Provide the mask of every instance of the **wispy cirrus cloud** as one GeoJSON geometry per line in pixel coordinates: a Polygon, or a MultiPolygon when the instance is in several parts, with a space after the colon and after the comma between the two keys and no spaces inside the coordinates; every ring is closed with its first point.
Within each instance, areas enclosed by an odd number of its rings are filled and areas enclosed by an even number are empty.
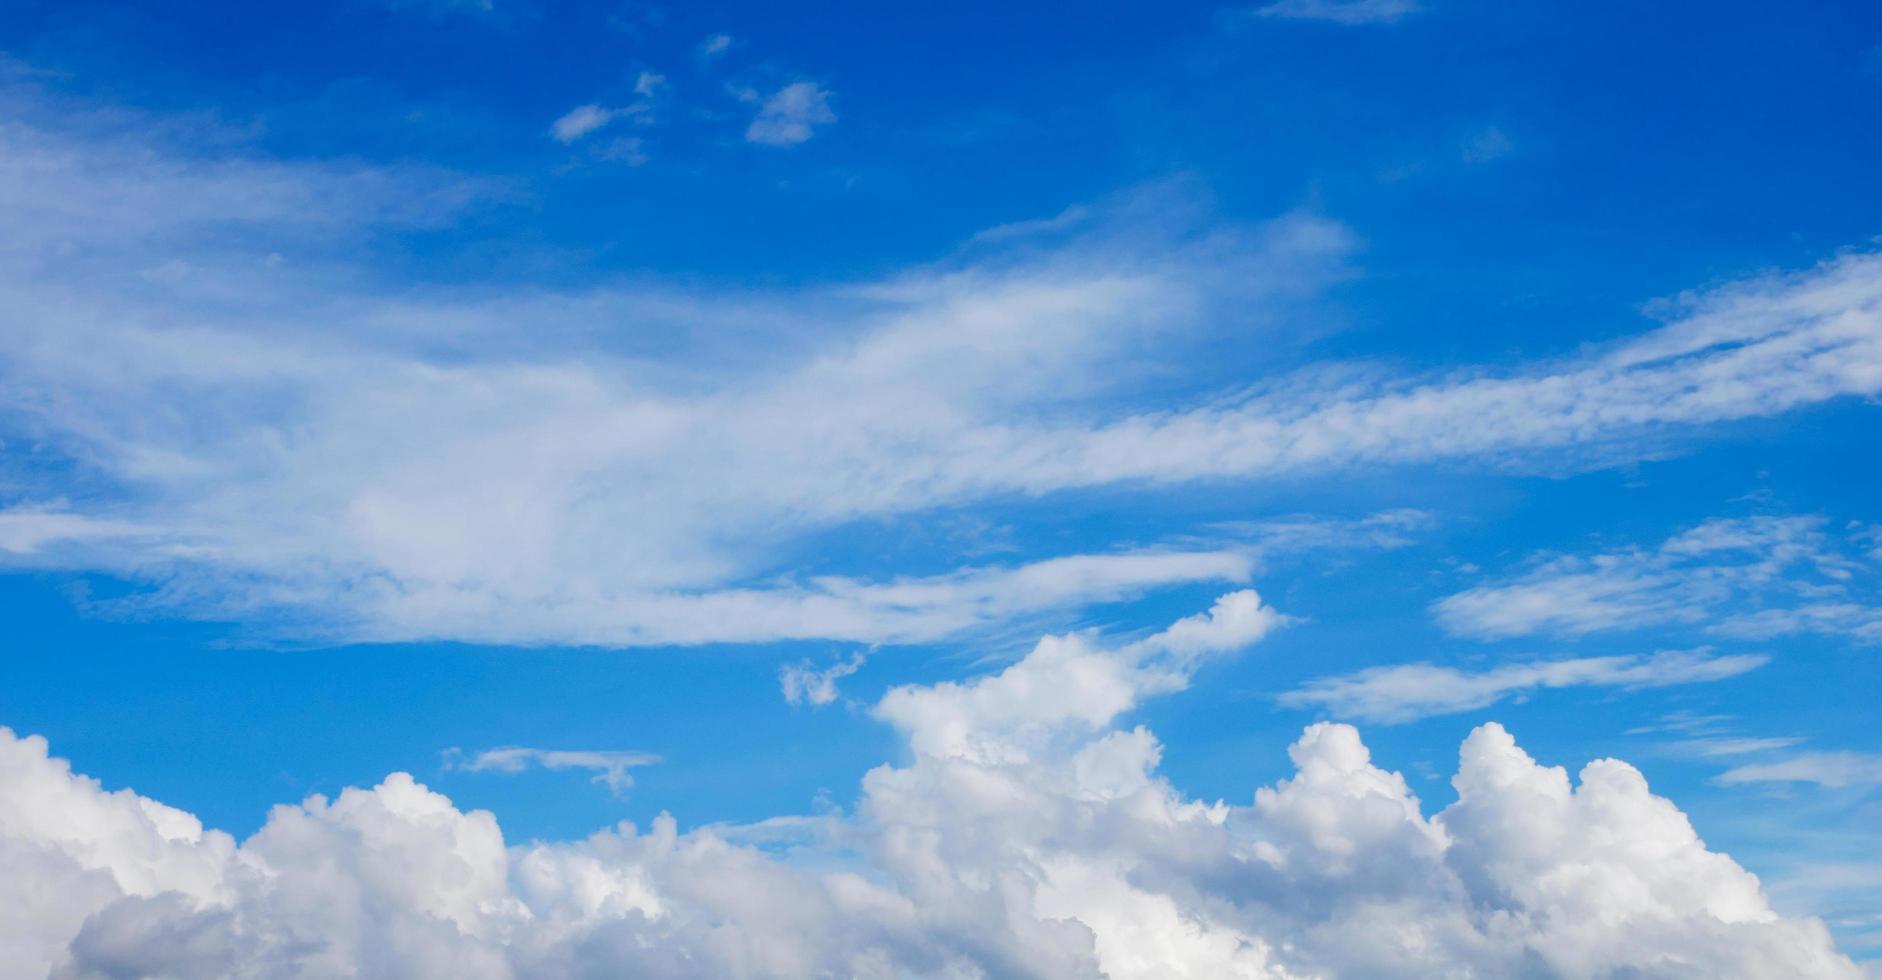
{"type": "Polygon", "coordinates": [[[1197,546],[1139,545],[995,568],[803,572],[787,558],[823,533],[970,505],[1101,487],[1128,494],[1216,481],[1293,479],[1348,467],[1602,466],[1703,434],[1705,426],[1882,390],[1882,255],[1850,254],[1811,270],[1728,285],[1686,299],[1662,326],[1590,353],[1430,375],[1373,364],[1254,370],[1255,386],[1167,394],[1149,411],[1130,397],[1167,357],[1202,349],[1226,330],[1277,329],[1306,314],[1319,290],[1349,275],[1354,236],[1323,216],[1296,212],[1257,226],[1167,224],[1168,209],[1099,207],[1062,241],[984,244],[970,256],[866,282],[740,292],[616,282],[577,292],[480,286],[480,295],[389,289],[344,256],[358,236],[448,219],[488,185],[401,170],[205,154],[122,125],[108,136],[62,127],[55,112],[9,124],[0,205],[12,231],[0,254],[0,437],[25,438],[80,482],[34,483],[40,464],[13,472],[13,506],[67,496],[71,522],[139,534],[67,536],[60,562],[160,583],[139,601],[186,614],[281,620],[319,639],[452,639],[621,645],[799,638],[877,642],[935,638],[1055,604],[1064,609],[1185,582],[1238,580],[1251,555],[1227,530],[1197,546]],[[979,580],[1045,585],[1030,606],[979,580]]]}
{"type": "Polygon", "coordinates": [[[130,522],[92,518],[71,513],[66,505],[56,504],[26,504],[0,509],[0,554],[0,568],[5,561],[26,559],[40,554],[52,545],[79,546],[91,541],[135,539],[151,532],[130,522]]]}
{"type": "Polygon", "coordinates": [[[1740,785],[1766,783],[1808,783],[1827,788],[1837,789],[1858,786],[1882,786],[1882,755],[1849,751],[1810,751],[1799,753],[1773,761],[1736,766],[1720,774],[1715,781],[1722,785],[1740,785]]]}
{"type": "Polygon", "coordinates": [[[651,753],[613,750],[568,750],[505,746],[468,753],[458,748],[447,749],[442,755],[446,769],[467,772],[492,772],[517,775],[535,767],[553,771],[573,770],[593,772],[592,781],[605,786],[618,795],[632,787],[633,780],[630,770],[660,763],[660,757],[651,753]]]}
{"type": "Polygon", "coordinates": [[[1882,642],[1882,608],[1874,604],[1878,571],[1873,554],[1866,552],[1871,528],[1856,523],[1837,527],[1825,518],[1809,515],[1709,520],[1655,546],[1540,559],[1525,574],[1451,595],[1432,605],[1439,622],[1451,632],[1488,640],[1547,633],[1570,635],[1680,623],[1697,624],[1716,634],[1756,640],[1805,633],[1839,635],[1864,643],[1882,642]]]}
{"type": "Polygon", "coordinates": [[[552,124],[551,133],[558,142],[572,143],[606,126],[627,112],[627,110],[609,108],[594,104],[585,104],[571,109],[552,124]]]}
{"type": "Polygon", "coordinates": [[[1404,664],[1369,668],[1350,674],[1317,679],[1277,696],[1283,706],[1318,709],[1335,718],[1400,724],[1426,717],[1472,711],[1541,690],[1580,687],[1611,687],[1629,690],[1725,680],[1757,669],[1770,661],[1765,655],[1717,655],[1705,650],[1691,651],[1664,651],[1648,655],[1578,658],[1509,663],[1474,671],[1426,663],[1404,664]]]}
{"type": "Polygon", "coordinates": [[[666,86],[666,78],[658,73],[643,71],[638,74],[633,89],[635,100],[622,105],[610,106],[597,103],[588,103],[575,107],[556,119],[550,128],[550,134],[558,143],[571,144],[580,141],[618,122],[632,120],[645,124],[653,121],[656,101],[666,86]]]}
{"type": "Polygon", "coordinates": [[[1713,758],[1759,754],[1793,747],[1803,743],[1804,739],[1794,736],[1742,737],[1724,736],[1706,736],[1679,740],[1672,745],[1675,749],[1705,758],[1713,758]]]}
{"type": "Polygon", "coordinates": [[[1349,25],[1378,24],[1395,22],[1421,10],[1417,0],[1280,0],[1258,8],[1258,13],[1264,16],[1292,19],[1317,20],[1349,25]]]}

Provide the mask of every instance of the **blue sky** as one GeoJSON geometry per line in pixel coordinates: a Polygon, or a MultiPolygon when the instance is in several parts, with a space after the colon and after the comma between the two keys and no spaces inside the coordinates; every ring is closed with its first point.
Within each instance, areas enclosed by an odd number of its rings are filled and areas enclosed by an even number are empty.
{"type": "MultiPolygon", "coordinates": [[[[0,8],[0,599],[0,726],[43,737],[72,770],[193,814],[286,869],[274,807],[410,774],[463,814],[493,813],[512,862],[624,821],[728,839],[795,875],[835,866],[936,901],[880,848],[931,764],[1090,772],[1076,746],[1159,740],[1143,771],[1177,814],[1224,800],[1237,820],[1280,820],[1255,788],[1308,785],[1315,722],[1355,724],[1372,756],[1462,840],[1479,826],[1456,747],[1494,721],[1545,767],[1624,758],[1790,923],[1820,918],[1854,961],[1882,960],[1882,751],[1873,716],[1882,681],[1882,522],[1876,404],[1882,376],[1882,11],[1864,3],[1676,5],[1299,0],[1270,4],[823,6],[346,0],[328,5],[23,3],[0,8]],[[1032,688],[1029,676],[1085,656],[1131,693],[1111,709],[1082,672],[1032,688]]],[[[1130,975],[1099,911],[1065,913],[1052,895],[1081,890],[1045,873],[1030,908],[1096,936],[1061,964],[1010,953],[979,926],[934,923],[866,955],[843,945],[721,975],[869,974],[859,963],[992,975],[1130,975]]],[[[1547,934],[1521,948],[1547,976],[1641,968],[1635,936],[1591,966],[1547,934]]],[[[1335,952],[1260,967],[1367,976],[1335,952]]],[[[101,949],[49,926],[48,965],[101,949]]],[[[1241,927],[1238,951],[1318,942],[1241,927]]]]}

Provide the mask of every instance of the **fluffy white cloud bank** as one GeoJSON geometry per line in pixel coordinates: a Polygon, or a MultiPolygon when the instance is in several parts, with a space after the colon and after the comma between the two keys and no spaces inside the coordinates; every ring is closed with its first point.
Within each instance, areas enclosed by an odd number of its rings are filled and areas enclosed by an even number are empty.
{"type": "Polygon", "coordinates": [[[374,787],[274,808],[261,831],[239,843],[185,813],[72,773],[38,737],[0,736],[0,976],[909,977],[1407,977],[1460,976],[1859,978],[1819,921],[1775,915],[1754,876],[1705,846],[1684,816],[1622,761],[1597,760],[1579,775],[1536,763],[1496,724],[1474,730],[1460,751],[1455,803],[1428,817],[1400,775],[1375,767],[1355,728],[1316,723],[1289,749],[1297,774],[1236,803],[1190,800],[1157,775],[1161,746],[1150,732],[1118,721],[1145,697],[1184,686],[1201,658],[1259,639],[1279,619],[1251,593],[1239,593],[1158,635],[1118,646],[1089,633],[1050,637],[1018,663],[973,681],[894,690],[875,709],[907,738],[908,761],[870,770],[854,814],[680,833],[664,816],[644,830],[625,823],[574,843],[508,843],[491,813],[465,812],[400,772],[374,787]],[[794,848],[768,850],[742,841],[776,837],[780,826],[803,830],[794,848]]]}

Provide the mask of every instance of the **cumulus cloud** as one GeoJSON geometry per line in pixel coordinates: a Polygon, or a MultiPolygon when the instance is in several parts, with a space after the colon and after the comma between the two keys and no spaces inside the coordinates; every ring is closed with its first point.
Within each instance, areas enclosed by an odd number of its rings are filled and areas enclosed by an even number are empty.
{"type": "Polygon", "coordinates": [[[1304,977],[1563,976],[1860,978],[1818,921],[1775,914],[1755,877],[1703,844],[1684,815],[1622,761],[1590,762],[1578,778],[1533,760],[1496,724],[1481,725],[1461,746],[1454,803],[1428,817],[1401,775],[1376,767],[1355,728],[1316,723],[1288,750],[1296,773],[1237,802],[1191,800],[1157,774],[1161,744],[1123,717],[1147,698],[1185,685],[1200,653],[1258,638],[1259,600],[1247,594],[1156,638],[1119,644],[1090,633],[1046,638],[1023,659],[985,678],[892,691],[875,710],[906,739],[907,759],[868,771],[853,813],[681,832],[670,817],[605,829],[579,842],[508,843],[491,813],[462,810],[409,776],[273,809],[261,831],[240,843],[180,811],[75,774],[38,739],[0,730],[1,976],[215,975],[232,977],[346,975],[745,977],[1304,977]],[[784,858],[740,841],[795,829],[809,842],[784,858]]]}
{"type": "Polygon", "coordinates": [[[514,746],[504,746],[469,754],[458,748],[446,750],[444,760],[447,768],[468,772],[493,772],[517,774],[534,767],[552,770],[585,770],[594,772],[592,781],[606,786],[618,796],[633,785],[630,769],[659,763],[661,757],[649,753],[617,750],[556,750],[514,746]]]}
{"type": "MultiPolygon", "coordinates": [[[[1129,495],[1212,481],[1290,479],[1350,466],[1608,465],[1702,433],[1702,426],[1882,391],[1882,256],[1858,252],[1806,271],[1729,285],[1684,299],[1658,328],[1583,354],[1429,375],[1382,366],[1318,365],[1270,374],[1233,393],[1202,385],[1143,405],[1140,387],[1229,331],[1279,330],[1347,271],[1354,236],[1325,217],[1297,212],[1254,227],[1175,225],[1170,209],[1113,202],[1050,247],[983,245],[969,257],[857,283],[747,293],[616,282],[574,292],[489,286],[472,295],[384,287],[342,247],[369,233],[446,220],[483,185],[413,171],[196,153],[125,124],[106,137],[28,113],[0,130],[0,437],[37,447],[34,466],[5,461],[9,507],[67,496],[63,527],[88,529],[37,549],[35,560],[144,581],[133,609],[291,624],[307,638],[626,645],[801,638],[873,643],[924,640],[1181,583],[1242,580],[1254,553],[1230,528],[1186,549],[1138,547],[980,569],[801,570],[822,534],[911,523],[949,509],[1102,488],[1129,495]],[[155,281],[140,273],[180,259],[190,274],[155,281]]],[[[1740,622],[1745,633],[1857,622],[1860,612],[1824,607],[1809,618],[1740,622]]],[[[1450,623],[1501,629],[1459,600],[1450,623]]]]}
{"type": "Polygon", "coordinates": [[[1545,632],[1570,635],[1673,623],[1701,623],[1717,634],[1756,639],[1810,632],[1843,636],[1865,643],[1882,642],[1882,607],[1873,604],[1877,578],[1873,555],[1864,553],[1869,529],[1861,524],[1835,529],[1826,518],[1809,515],[1708,520],[1653,547],[1547,558],[1513,580],[1478,587],[1443,598],[1432,606],[1441,624],[1454,633],[1490,640],[1545,632]]]}
{"type": "Polygon", "coordinates": [[[1713,681],[1737,676],[1769,663],[1764,655],[1715,655],[1702,651],[1664,651],[1644,656],[1610,656],[1504,664],[1478,672],[1424,663],[1372,667],[1347,675],[1316,679],[1277,697],[1282,705],[1321,708],[1336,717],[1391,723],[1474,710],[1537,690],[1585,686],[1604,686],[1634,689],[1713,681]]]}
{"type": "Polygon", "coordinates": [[[1114,651],[1093,651],[1089,634],[1046,638],[1023,660],[997,674],[966,683],[900,687],[887,693],[874,710],[877,716],[905,732],[915,749],[926,756],[988,760],[1022,760],[1066,732],[1099,730],[1147,695],[1183,689],[1201,656],[1235,649],[1257,642],[1283,619],[1251,589],[1222,596],[1208,612],[1181,620],[1163,631],[1114,651]]]}
{"type": "Polygon", "coordinates": [[[1293,19],[1320,20],[1349,25],[1387,23],[1399,20],[1419,10],[1417,0],[1279,0],[1259,8],[1260,15],[1293,19]]]}
{"type": "Polygon", "coordinates": [[[836,114],[829,105],[830,93],[814,82],[798,81],[786,85],[764,99],[758,113],[746,130],[745,138],[751,142],[774,146],[787,146],[805,142],[812,138],[817,128],[836,122],[836,114]]]}

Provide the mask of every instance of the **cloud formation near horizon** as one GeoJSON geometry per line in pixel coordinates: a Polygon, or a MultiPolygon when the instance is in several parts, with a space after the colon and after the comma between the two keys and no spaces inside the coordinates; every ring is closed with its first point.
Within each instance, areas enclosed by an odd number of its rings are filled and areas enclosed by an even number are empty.
{"type": "Polygon", "coordinates": [[[1461,748],[1454,803],[1428,818],[1400,775],[1376,768],[1354,728],[1313,724],[1289,750],[1296,774],[1237,803],[1190,800],[1156,773],[1162,748],[1150,731],[1118,722],[1146,698],[1184,686],[1201,660],[1259,640],[1279,617],[1246,591],[1136,643],[1111,645],[1092,633],[1049,637],[1013,666],[966,682],[896,688],[875,709],[907,742],[909,761],[870,770],[854,814],[786,821],[805,833],[786,857],[747,842],[738,826],[681,831],[664,815],[644,831],[627,823],[573,843],[508,843],[491,813],[465,812],[401,772],[375,786],[274,808],[262,830],[240,843],[180,811],[73,773],[41,740],[0,729],[0,890],[14,912],[0,921],[0,977],[95,977],[126,969],[177,975],[724,976],[926,976],[1372,978],[1548,973],[1561,976],[1860,978],[1817,921],[1776,915],[1753,876],[1703,845],[1684,816],[1622,761],[1596,760],[1578,778],[1535,762],[1496,724],[1476,728],[1461,748]]]}

